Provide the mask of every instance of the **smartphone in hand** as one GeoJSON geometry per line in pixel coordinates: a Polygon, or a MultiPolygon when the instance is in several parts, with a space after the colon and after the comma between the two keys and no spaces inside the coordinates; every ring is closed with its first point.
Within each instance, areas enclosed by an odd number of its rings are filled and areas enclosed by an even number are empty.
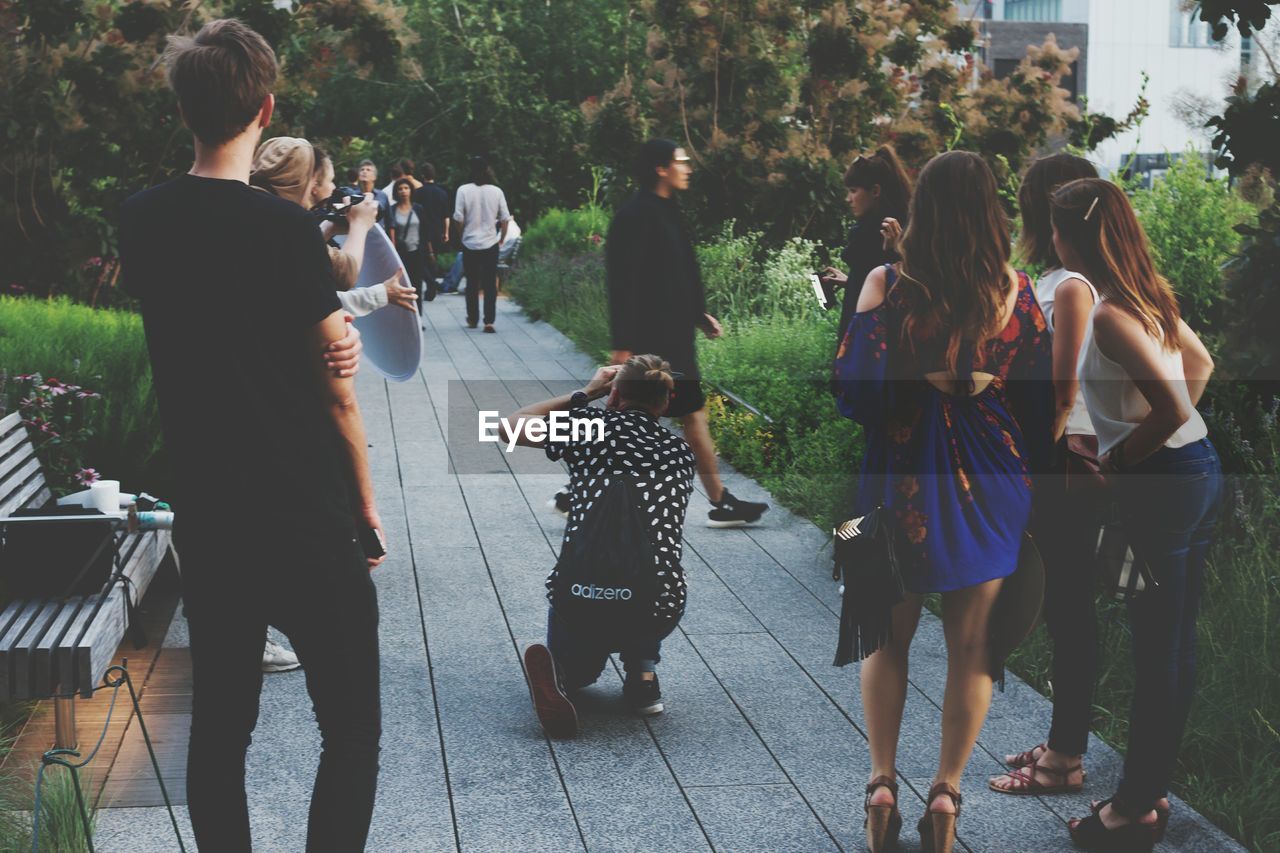
{"type": "Polygon", "coordinates": [[[386,551],[379,531],[360,523],[358,531],[359,542],[367,559],[376,559],[385,555],[386,551]]]}
{"type": "Polygon", "coordinates": [[[816,273],[810,273],[810,282],[819,305],[826,311],[836,306],[834,294],[834,290],[831,282],[824,280],[816,273]]]}

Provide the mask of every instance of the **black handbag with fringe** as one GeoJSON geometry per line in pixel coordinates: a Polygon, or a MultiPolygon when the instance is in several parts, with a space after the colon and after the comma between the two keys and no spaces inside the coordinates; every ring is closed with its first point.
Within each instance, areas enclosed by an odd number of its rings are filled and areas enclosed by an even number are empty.
{"type": "Polygon", "coordinates": [[[891,637],[891,611],[904,597],[904,586],[897,558],[893,531],[885,507],[879,505],[865,516],[847,521],[835,528],[833,554],[836,572],[844,580],[838,642],[834,665],[841,666],[864,659],[884,646],[891,637]]]}

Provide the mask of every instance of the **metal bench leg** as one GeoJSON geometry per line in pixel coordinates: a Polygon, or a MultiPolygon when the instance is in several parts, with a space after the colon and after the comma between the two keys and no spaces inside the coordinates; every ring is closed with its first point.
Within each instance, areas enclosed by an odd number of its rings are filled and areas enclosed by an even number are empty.
{"type": "Polygon", "coordinates": [[[76,723],[74,698],[64,697],[56,697],[54,701],[55,725],[55,748],[75,750],[78,746],[78,737],[76,723]]]}

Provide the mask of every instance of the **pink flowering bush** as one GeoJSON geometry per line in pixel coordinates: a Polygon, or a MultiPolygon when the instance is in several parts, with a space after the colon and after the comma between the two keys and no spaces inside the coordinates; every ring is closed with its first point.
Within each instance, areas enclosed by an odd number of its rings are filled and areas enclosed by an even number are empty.
{"type": "Polygon", "coordinates": [[[82,488],[99,479],[97,471],[82,464],[86,446],[94,434],[89,417],[89,410],[100,397],[99,393],[78,384],[65,382],[55,377],[45,377],[38,373],[17,375],[10,380],[17,386],[11,389],[17,398],[17,409],[33,440],[51,490],[59,494],[78,488],[82,488]]]}

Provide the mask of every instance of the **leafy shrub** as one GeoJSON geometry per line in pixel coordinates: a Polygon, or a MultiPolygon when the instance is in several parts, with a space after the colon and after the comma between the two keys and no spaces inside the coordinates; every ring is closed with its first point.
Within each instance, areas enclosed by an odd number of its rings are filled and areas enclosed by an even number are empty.
{"type": "Polygon", "coordinates": [[[522,249],[527,255],[540,255],[553,252],[567,257],[600,250],[609,225],[610,215],[605,209],[590,205],[573,210],[553,209],[543,214],[523,232],[522,249]]]}
{"type": "Polygon", "coordinates": [[[570,256],[554,250],[543,254],[529,253],[512,271],[508,288],[530,316],[552,324],[594,358],[605,360],[610,350],[610,326],[604,276],[604,257],[602,251],[570,256]]]}
{"type": "Polygon", "coordinates": [[[698,247],[697,252],[710,313],[721,319],[736,319],[764,316],[782,319],[814,318],[820,312],[810,290],[808,275],[820,267],[816,243],[795,238],[767,251],[762,250],[763,236],[759,231],[735,235],[733,221],[724,224],[715,239],[698,247]]]}
{"type": "Polygon", "coordinates": [[[702,377],[712,390],[723,389],[752,404],[768,421],[713,395],[709,410],[712,433],[720,453],[743,472],[758,479],[784,504],[825,526],[847,511],[852,504],[855,474],[863,446],[860,430],[850,421],[839,416],[828,390],[830,366],[838,317],[834,311],[807,318],[750,318],[728,324],[723,337],[715,341],[699,340],[702,377]]]}
{"type": "Polygon", "coordinates": [[[1239,248],[1242,238],[1234,226],[1253,221],[1256,211],[1234,193],[1226,180],[1206,176],[1206,165],[1199,154],[1190,150],[1172,164],[1168,172],[1148,189],[1139,189],[1133,195],[1133,204],[1149,238],[1157,266],[1175,287],[1184,315],[1215,353],[1222,351],[1226,304],[1223,268],[1239,248]]]}
{"type": "Polygon", "coordinates": [[[92,433],[83,446],[83,460],[104,476],[121,480],[126,491],[146,490],[164,497],[169,484],[167,467],[161,455],[158,408],[152,389],[149,359],[140,315],[125,311],[95,310],[60,299],[50,301],[0,297],[0,410],[14,411],[27,390],[26,383],[15,381],[16,375],[37,373],[69,383],[87,385],[102,395],[88,411],[85,424],[92,433]]]}

